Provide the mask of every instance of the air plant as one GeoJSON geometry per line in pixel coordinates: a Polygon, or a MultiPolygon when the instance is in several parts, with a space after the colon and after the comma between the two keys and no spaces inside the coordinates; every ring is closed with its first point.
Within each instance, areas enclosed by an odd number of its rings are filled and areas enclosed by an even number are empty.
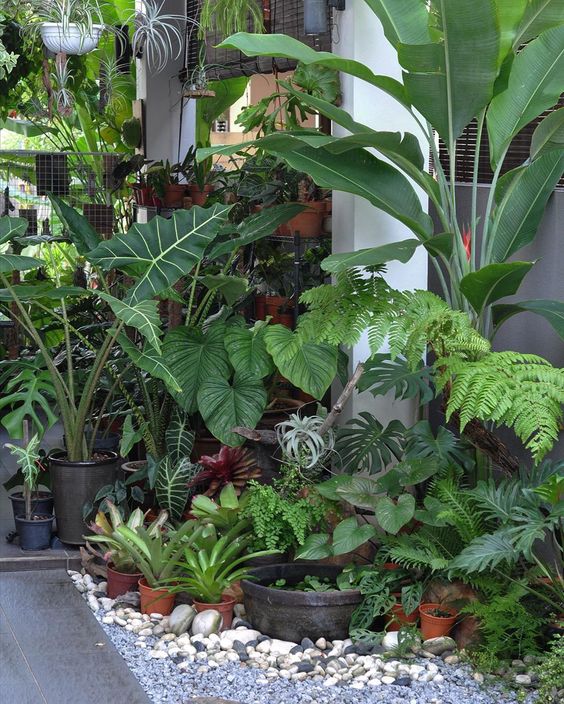
{"type": "Polygon", "coordinates": [[[71,114],[74,103],[74,98],[67,85],[73,82],[73,76],[69,66],[68,59],[62,58],[63,55],[57,55],[55,63],[55,71],[51,75],[51,79],[56,87],[53,90],[53,95],[57,108],[58,113],[63,117],[67,117],[71,114]]]}
{"type": "Polygon", "coordinates": [[[201,456],[198,462],[204,469],[195,476],[193,480],[189,483],[189,487],[194,487],[204,483],[210,483],[203,495],[212,497],[217,495],[223,487],[230,483],[232,483],[238,496],[249,480],[258,478],[262,472],[260,468],[256,466],[255,461],[250,451],[243,448],[234,448],[222,445],[220,452],[212,456],[201,456]]]}
{"type": "Polygon", "coordinates": [[[293,413],[288,420],[278,424],[275,429],[277,434],[277,438],[284,457],[288,462],[306,471],[318,468],[333,450],[335,441],[334,433],[330,427],[323,436],[318,432],[325,420],[319,416],[301,417],[293,413]]]}

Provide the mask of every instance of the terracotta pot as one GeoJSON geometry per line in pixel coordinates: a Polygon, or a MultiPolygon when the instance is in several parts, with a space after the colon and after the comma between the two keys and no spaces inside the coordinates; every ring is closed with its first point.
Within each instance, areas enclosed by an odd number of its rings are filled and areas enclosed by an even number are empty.
{"type": "Polygon", "coordinates": [[[397,564],[392,562],[387,562],[382,565],[383,569],[390,570],[395,570],[400,568],[400,565],[397,564]]]}
{"type": "Polygon", "coordinates": [[[291,236],[298,232],[302,238],[317,238],[321,236],[322,232],[322,224],[325,216],[326,208],[326,201],[314,201],[302,204],[308,208],[292,218],[286,223],[279,226],[278,233],[284,236],[291,236]]]}
{"type": "Polygon", "coordinates": [[[142,577],[142,573],[123,573],[113,568],[112,563],[108,563],[107,568],[107,596],[112,599],[114,599],[123,594],[129,591],[138,591],[138,582],[142,577]]]}
{"type": "Polygon", "coordinates": [[[436,637],[449,635],[450,632],[458,617],[458,613],[454,608],[437,603],[426,603],[420,605],[419,610],[421,621],[421,632],[424,641],[436,637]],[[448,617],[439,617],[428,613],[436,609],[447,612],[452,615],[448,617]]]}
{"type": "Polygon", "coordinates": [[[164,203],[165,207],[173,208],[176,207],[182,207],[184,197],[186,190],[186,185],[182,184],[168,184],[165,186],[164,197],[164,203]]]}
{"type": "Polygon", "coordinates": [[[206,610],[213,609],[217,611],[222,615],[223,620],[222,631],[230,628],[232,624],[233,614],[233,609],[236,600],[228,596],[222,596],[222,600],[221,603],[217,604],[204,603],[193,600],[193,605],[198,613],[206,610]]]}
{"type": "Polygon", "coordinates": [[[152,207],[160,207],[162,203],[161,199],[156,194],[153,187],[147,186],[135,185],[132,187],[136,204],[141,206],[152,207]]]}
{"type": "Polygon", "coordinates": [[[206,184],[202,190],[197,184],[189,184],[188,187],[192,201],[193,205],[201,206],[205,205],[209,195],[212,192],[213,188],[210,184],[206,184]]]}
{"type": "Polygon", "coordinates": [[[294,300],[281,296],[265,296],[265,316],[272,316],[272,324],[281,324],[289,328],[293,328],[294,324],[294,315],[293,311],[294,307],[294,300]]]}
{"type": "Polygon", "coordinates": [[[265,320],[266,316],[266,295],[257,294],[254,298],[254,306],[255,320],[265,320]]]}
{"type": "Polygon", "coordinates": [[[391,611],[386,617],[386,631],[398,631],[403,625],[416,623],[418,619],[418,609],[408,615],[406,615],[402,607],[401,600],[401,593],[393,593],[397,600],[397,603],[393,605],[391,611]]]}
{"type": "Polygon", "coordinates": [[[172,612],[174,605],[175,597],[175,593],[170,593],[168,589],[164,588],[160,588],[154,589],[148,586],[145,577],[138,580],[139,589],[141,600],[141,612],[146,614],[155,613],[159,613],[166,616],[172,612]]]}

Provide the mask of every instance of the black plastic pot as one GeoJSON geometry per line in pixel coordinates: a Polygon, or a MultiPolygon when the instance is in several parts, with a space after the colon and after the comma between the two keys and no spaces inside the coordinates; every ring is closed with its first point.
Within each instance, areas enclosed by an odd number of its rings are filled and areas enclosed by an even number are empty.
{"type": "MultiPolygon", "coordinates": [[[[117,433],[112,432],[104,433],[98,432],[94,441],[93,450],[95,452],[103,451],[118,452],[121,440],[121,436],[117,433]]],[[[86,433],[86,441],[88,445],[90,445],[92,434],[86,433]]],[[[65,443],[65,435],[63,435],[63,446],[65,443]]]]}
{"type": "Polygon", "coordinates": [[[116,452],[104,451],[106,458],[79,462],[71,462],[66,459],[66,453],[62,451],[55,451],[49,456],[52,487],[57,521],[57,531],[59,539],[65,543],[81,545],[85,543],[83,535],[90,532],[83,520],[83,507],[85,503],[92,502],[99,490],[106,485],[115,483],[118,457],[116,452]]]}
{"type": "Polygon", "coordinates": [[[26,519],[24,514],[15,516],[16,527],[19,537],[19,544],[22,550],[41,550],[48,549],[50,545],[52,529],[54,518],[52,515],[32,514],[32,519],[26,519]]]}
{"type": "Polygon", "coordinates": [[[285,579],[288,585],[295,585],[309,575],[334,579],[343,571],[340,567],[324,565],[281,564],[253,569],[251,574],[255,581],[243,580],[241,583],[247,620],[258,630],[268,636],[299,643],[305,636],[313,640],[324,637],[330,640],[347,638],[350,619],[354,610],[363,601],[359,590],[319,592],[290,591],[271,588],[267,586],[279,579],[285,579]]]}
{"type": "MultiPolygon", "coordinates": [[[[31,500],[31,512],[34,514],[51,516],[53,512],[54,501],[51,492],[38,492],[37,494],[33,494],[31,500]]],[[[12,506],[14,521],[14,523],[17,515],[25,515],[25,500],[22,492],[15,492],[9,495],[12,506]]]]}

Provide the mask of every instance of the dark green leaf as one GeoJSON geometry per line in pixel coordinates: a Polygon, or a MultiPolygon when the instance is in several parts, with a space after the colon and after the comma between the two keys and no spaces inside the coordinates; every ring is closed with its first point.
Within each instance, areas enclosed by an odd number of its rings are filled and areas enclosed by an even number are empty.
{"type": "Polygon", "coordinates": [[[380,265],[390,261],[397,260],[405,263],[410,260],[417,248],[421,243],[415,239],[409,239],[372,248],[363,249],[348,253],[333,254],[322,261],[321,265],[324,270],[334,273],[355,267],[359,267],[380,265]]]}
{"type": "Polygon", "coordinates": [[[367,412],[360,412],[359,417],[349,421],[346,425],[339,428],[337,433],[336,452],[340,466],[348,472],[352,473],[362,471],[373,473],[380,472],[395,459],[399,459],[402,454],[402,442],[405,429],[402,423],[396,420],[390,422],[385,429],[376,418],[367,412]]]}
{"type": "Polygon", "coordinates": [[[526,311],[535,313],[545,318],[563,340],[564,338],[564,303],[559,301],[545,300],[533,300],[529,301],[523,301],[516,304],[503,304],[497,305],[492,307],[494,325],[498,328],[507,320],[515,314],[526,311]]]}
{"type": "Polygon", "coordinates": [[[498,299],[515,294],[518,290],[524,278],[534,264],[533,262],[508,262],[497,264],[491,264],[484,267],[463,277],[459,285],[463,294],[479,315],[484,309],[498,299]]]}
{"type": "Polygon", "coordinates": [[[434,392],[431,385],[433,372],[432,368],[425,366],[420,362],[416,371],[411,370],[406,360],[399,357],[392,361],[389,354],[375,354],[365,364],[365,369],[357,386],[360,391],[370,390],[373,395],[385,395],[394,388],[396,399],[409,399],[419,397],[419,405],[424,405],[434,398],[434,392]]]}
{"type": "Polygon", "coordinates": [[[100,236],[87,219],[73,208],[66,204],[62,199],[57,196],[50,194],[49,198],[55,211],[65,228],[69,237],[75,246],[79,254],[84,256],[97,247],[101,240],[100,236]]]}

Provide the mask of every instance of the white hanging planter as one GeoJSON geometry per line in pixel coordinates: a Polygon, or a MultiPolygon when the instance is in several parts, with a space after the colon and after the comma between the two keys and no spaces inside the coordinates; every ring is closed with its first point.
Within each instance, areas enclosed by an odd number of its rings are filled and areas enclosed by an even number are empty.
{"type": "Polygon", "coordinates": [[[43,42],[50,51],[57,54],[62,53],[70,55],[82,55],[93,51],[98,45],[101,36],[104,29],[103,25],[95,24],[90,27],[86,27],[75,23],[71,23],[64,25],[60,23],[48,22],[41,23],[40,31],[43,42]]]}

